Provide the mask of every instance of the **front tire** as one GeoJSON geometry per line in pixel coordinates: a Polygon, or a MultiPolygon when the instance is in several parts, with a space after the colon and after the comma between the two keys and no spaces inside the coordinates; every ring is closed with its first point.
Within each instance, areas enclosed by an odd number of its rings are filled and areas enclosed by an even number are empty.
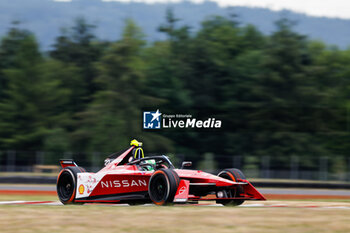
{"type": "MultiPolygon", "coordinates": [[[[242,171],[238,170],[240,169],[230,168],[232,169],[225,169],[218,174],[218,176],[235,182],[239,182],[243,180],[246,180],[246,178],[242,171]]],[[[222,190],[222,191],[226,197],[231,197],[229,198],[238,197],[244,193],[244,188],[240,185],[235,185],[237,186],[233,189],[227,190],[222,190]]],[[[222,204],[226,206],[238,206],[244,203],[244,200],[238,199],[234,200],[217,200],[216,202],[220,204],[222,204]]]]}
{"type": "Polygon", "coordinates": [[[76,189],[77,183],[77,173],[79,173],[86,172],[84,168],[78,167],[72,167],[70,166],[63,169],[58,176],[56,189],[57,187],[57,193],[60,201],[64,204],[79,204],[74,202],[75,200],[76,189]]]}
{"type": "Polygon", "coordinates": [[[179,184],[179,178],[177,174],[174,170],[170,169],[160,169],[156,171],[155,171],[150,179],[149,183],[148,192],[151,200],[157,205],[168,205],[172,204],[179,184]]]}

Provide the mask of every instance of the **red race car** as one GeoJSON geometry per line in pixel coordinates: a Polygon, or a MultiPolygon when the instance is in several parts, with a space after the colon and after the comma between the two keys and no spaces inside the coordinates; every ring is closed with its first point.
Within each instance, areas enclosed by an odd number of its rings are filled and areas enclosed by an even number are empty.
{"type": "Polygon", "coordinates": [[[241,171],[237,169],[225,169],[216,176],[202,171],[197,170],[183,169],[186,167],[191,166],[191,162],[183,162],[181,169],[176,169],[168,158],[164,155],[158,156],[151,156],[145,157],[140,142],[133,140],[130,148],[120,154],[113,154],[105,160],[105,167],[96,173],[91,173],[80,167],[72,160],[63,159],[59,161],[63,169],[59,174],[57,180],[57,193],[60,200],[63,204],[96,203],[127,203],[131,205],[149,203],[153,202],[158,205],[164,205],[176,203],[196,203],[203,200],[211,200],[224,205],[234,206],[240,205],[246,200],[266,200],[263,195],[258,192],[245,177],[241,171]]]}

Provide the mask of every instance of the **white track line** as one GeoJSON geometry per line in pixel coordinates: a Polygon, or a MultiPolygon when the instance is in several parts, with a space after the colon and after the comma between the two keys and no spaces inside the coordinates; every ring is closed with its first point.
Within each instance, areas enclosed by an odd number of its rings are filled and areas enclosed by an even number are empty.
{"type": "MultiPolygon", "coordinates": [[[[264,205],[266,204],[256,203],[258,204],[246,204],[239,207],[240,208],[302,208],[323,209],[350,209],[350,206],[327,206],[303,205],[305,206],[289,205],[284,203],[268,204],[264,205]]],[[[0,205],[40,205],[55,206],[59,206],[64,205],[60,202],[52,201],[45,202],[41,201],[0,201],[0,205]]],[[[193,205],[190,204],[181,206],[190,206],[211,207],[221,207],[224,205],[214,204],[201,204],[193,205]]],[[[127,204],[101,204],[101,206],[112,206],[121,207],[130,206],[127,204]]],[[[151,206],[155,206],[152,204],[145,204],[144,207],[151,206]]],[[[180,206],[182,205],[177,205],[180,206]]]]}
{"type": "Polygon", "coordinates": [[[0,201],[0,205],[13,204],[22,204],[27,201],[0,201]]]}

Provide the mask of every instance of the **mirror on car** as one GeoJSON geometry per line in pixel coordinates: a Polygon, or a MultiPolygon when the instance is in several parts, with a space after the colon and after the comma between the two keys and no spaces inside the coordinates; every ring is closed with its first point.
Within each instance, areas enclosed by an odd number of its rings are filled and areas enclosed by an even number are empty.
{"type": "Polygon", "coordinates": [[[192,162],[190,161],[183,161],[182,164],[181,169],[185,168],[183,167],[188,167],[192,166],[192,162]]]}

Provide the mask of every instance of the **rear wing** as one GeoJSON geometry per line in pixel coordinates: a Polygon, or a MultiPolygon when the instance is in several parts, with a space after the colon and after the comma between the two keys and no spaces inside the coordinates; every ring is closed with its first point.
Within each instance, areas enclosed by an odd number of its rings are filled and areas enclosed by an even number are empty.
{"type": "Polygon", "coordinates": [[[70,166],[74,166],[78,167],[78,165],[72,160],[74,159],[60,159],[59,161],[62,168],[64,168],[70,166]]]}

